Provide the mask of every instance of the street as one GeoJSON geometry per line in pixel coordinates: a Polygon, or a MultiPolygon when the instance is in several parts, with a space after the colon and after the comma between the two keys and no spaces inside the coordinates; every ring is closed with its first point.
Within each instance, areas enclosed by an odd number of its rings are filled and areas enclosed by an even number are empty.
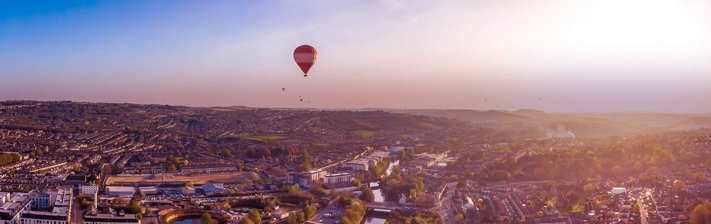
{"type": "Polygon", "coordinates": [[[309,220],[312,221],[319,222],[321,223],[330,224],[334,223],[337,218],[338,217],[325,217],[325,214],[330,213],[336,213],[338,209],[336,205],[335,201],[331,200],[329,203],[325,208],[321,209],[319,209],[315,215],[309,220]]]}
{"type": "Polygon", "coordinates": [[[447,183],[448,189],[448,190],[440,202],[437,209],[437,213],[442,217],[444,223],[447,224],[453,224],[455,215],[453,211],[455,210],[451,207],[451,199],[454,194],[454,190],[456,187],[457,182],[447,183]]]}
{"type": "Polygon", "coordinates": [[[642,198],[644,197],[640,196],[637,202],[639,204],[640,208],[640,210],[641,224],[648,224],[648,220],[647,213],[646,204],[642,202],[642,198]]]}
{"type": "Polygon", "coordinates": [[[84,223],[83,216],[83,211],[80,207],[80,204],[78,200],[74,199],[70,212],[71,216],[71,223],[76,224],[82,224],[84,223]]]}

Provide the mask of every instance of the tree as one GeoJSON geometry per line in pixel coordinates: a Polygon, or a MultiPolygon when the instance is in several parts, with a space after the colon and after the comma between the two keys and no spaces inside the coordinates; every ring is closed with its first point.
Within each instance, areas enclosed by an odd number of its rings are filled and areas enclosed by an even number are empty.
{"type": "Polygon", "coordinates": [[[592,193],[594,190],[595,188],[592,183],[591,185],[590,183],[583,186],[583,188],[584,192],[588,194],[592,193]]]}
{"type": "Polygon", "coordinates": [[[682,191],[684,189],[685,185],[685,183],[683,181],[677,180],[673,182],[674,186],[674,189],[678,192],[682,191]]]}
{"type": "Polygon", "coordinates": [[[302,212],[297,214],[297,219],[298,223],[304,223],[306,220],[305,214],[302,212]]]}
{"type": "Polygon", "coordinates": [[[357,199],[353,199],[350,203],[345,209],[343,214],[342,215],[340,220],[342,224],[356,224],[360,223],[365,214],[365,203],[357,199]]]}
{"type": "Polygon", "coordinates": [[[336,191],[335,192],[335,188],[331,188],[329,191],[329,196],[333,199],[335,199],[338,195],[336,191]]]}
{"type": "Polygon", "coordinates": [[[317,210],[314,206],[308,205],[304,208],[303,214],[304,212],[305,219],[309,219],[313,217],[316,213],[316,209],[317,210]]]}
{"type": "Polygon", "coordinates": [[[239,172],[242,172],[244,169],[244,163],[242,161],[238,161],[236,167],[239,172]]]}
{"type": "Polygon", "coordinates": [[[246,216],[245,216],[241,218],[239,222],[239,224],[254,224],[254,222],[246,216]]]}
{"type": "Polygon", "coordinates": [[[201,219],[202,222],[208,224],[212,224],[214,222],[212,216],[208,213],[203,213],[203,214],[200,219],[201,219]]]}
{"type": "Polygon", "coordinates": [[[257,224],[261,223],[261,216],[259,211],[255,209],[250,209],[247,216],[253,223],[257,224]]]}
{"type": "Polygon", "coordinates": [[[711,223],[711,211],[708,209],[711,208],[711,203],[706,203],[706,205],[702,204],[697,205],[692,211],[691,218],[691,223],[694,224],[704,224],[711,223]]]}
{"type": "Polygon", "coordinates": [[[129,205],[128,208],[129,211],[134,214],[138,214],[142,213],[142,208],[138,200],[132,200],[129,205]]]}
{"type": "Polygon", "coordinates": [[[415,203],[417,206],[424,207],[431,207],[435,205],[437,200],[435,196],[422,192],[424,193],[419,193],[417,197],[415,199],[415,203]]]}
{"type": "Polygon", "coordinates": [[[464,216],[461,214],[457,214],[455,217],[455,223],[463,223],[464,221],[464,216]]]}
{"type": "Polygon", "coordinates": [[[360,199],[366,202],[372,202],[375,200],[375,196],[373,190],[369,187],[363,187],[361,191],[362,191],[362,196],[361,194],[360,199]]]}
{"type": "Polygon", "coordinates": [[[313,159],[310,155],[307,149],[303,148],[301,152],[302,160],[298,167],[300,171],[308,171],[312,169],[313,167],[313,159]]]}
{"type": "Polygon", "coordinates": [[[354,178],[352,182],[353,182],[353,183],[356,187],[360,187],[362,183],[361,180],[357,179],[354,178]]]}
{"type": "Polygon", "coordinates": [[[635,205],[633,207],[633,212],[638,213],[640,213],[641,209],[640,205],[638,204],[640,203],[635,203],[635,205]]]}
{"type": "Polygon", "coordinates": [[[705,174],[705,173],[699,171],[699,172],[694,173],[693,178],[694,180],[698,182],[702,182],[707,180],[707,178],[705,174]]]}
{"type": "Polygon", "coordinates": [[[313,184],[309,189],[309,192],[313,194],[313,195],[320,196],[325,196],[326,194],[326,193],[322,187],[323,186],[321,186],[317,184],[313,184]]]}
{"type": "Polygon", "coordinates": [[[122,205],[125,204],[125,199],[121,197],[117,197],[113,199],[112,198],[111,204],[112,202],[112,206],[117,207],[122,205]]]}
{"type": "Polygon", "coordinates": [[[557,197],[553,196],[555,197],[553,197],[546,202],[547,205],[551,207],[555,207],[557,203],[557,197]]]}
{"type": "Polygon", "coordinates": [[[461,189],[465,187],[466,186],[466,182],[462,180],[461,180],[456,184],[456,188],[459,189],[461,189]]]}
{"type": "Polygon", "coordinates": [[[276,176],[280,177],[284,177],[288,175],[288,173],[285,169],[278,167],[272,167],[270,172],[276,176]]]}

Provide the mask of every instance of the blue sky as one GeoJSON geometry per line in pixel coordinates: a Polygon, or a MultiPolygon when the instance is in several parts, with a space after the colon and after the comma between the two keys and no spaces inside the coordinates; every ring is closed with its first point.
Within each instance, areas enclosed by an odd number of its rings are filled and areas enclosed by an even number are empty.
{"type": "Polygon", "coordinates": [[[201,106],[224,105],[243,105],[265,107],[314,107],[347,108],[360,107],[497,109],[533,108],[556,111],[634,111],[711,112],[710,88],[711,54],[709,4],[702,1],[629,0],[573,1],[546,0],[531,2],[509,0],[495,1],[325,1],[282,0],[278,1],[0,1],[0,99],[71,100],[79,101],[153,103],[201,106]],[[309,78],[301,77],[290,53],[300,44],[311,44],[319,49],[320,57],[309,78]],[[308,101],[299,102],[299,95],[308,101]]]}

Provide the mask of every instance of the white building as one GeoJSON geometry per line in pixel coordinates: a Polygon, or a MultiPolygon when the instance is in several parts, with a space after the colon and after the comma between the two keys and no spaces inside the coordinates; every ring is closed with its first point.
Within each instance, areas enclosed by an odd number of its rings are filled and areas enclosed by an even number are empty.
{"type": "Polygon", "coordinates": [[[350,168],[355,171],[368,171],[369,166],[369,162],[365,160],[354,160],[356,161],[351,161],[344,164],[343,167],[348,168],[350,168]]]}
{"type": "Polygon", "coordinates": [[[618,195],[626,193],[626,188],[622,187],[613,187],[611,191],[612,194],[614,195],[618,195]]]}
{"type": "Polygon", "coordinates": [[[10,196],[11,194],[7,192],[0,192],[0,205],[6,203],[10,198],[10,196]]]}
{"type": "Polygon", "coordinates": [[[327,184],[346,183],[351,181],[353,177],[350,173],[333,173],[326,175],[325,178],[327,184]]]}
{"type": "Polygon", "coordinates": [[[93,185],[81,186],[80,189],[80,193],[86,195],[90,195],[93,199],[94,200],[93,207],[96,208],[98,204],[98,195],[99,187],[96,185],[91,184],[93,185]]]}
{"type": "Polygon", "coordinates": [[[140,192],[146,195],[154,195],[159,194],[159,190],[158,188],[153,186],[148,186],[150,187],[139,187],[140,192]]]}
{"type": "Polygon", "coordinates": [[[126,198],[130,198],[134,195],[136,190],[135,187],[119,186],[107,186],[106,189],[109,196],[120,197],[126,198]]]}
{"type": "Polygon", "coordinates": [[[68,207],[55,207],[50,211],[24,211],[21,216],[21,224],[70,224],[70,215],[68,207]]]}
{"type": "Polygon", "coordinates": [[[209,183],[204,185],[203,184],[202,188],[208,196],[209,195],[224,193],[226,190],[223,183],[209,183]]]}
{"type": "Polygon", "coordinates": [[[190,187],[185,186],[180,188],[180,192],[185,195],[188,195],[195,194],[195,189],[191,187],[190,187]]]}
{"type": "Polygon", "coordinates": [[[31,203],[32,205],[27,209],[21,213],[20,224],[66,224],[70,223],[71,215],[70,210],[72,206],[73,192],[71,188],[66,189],[62,188],[52,191],[35,193],[31,193],[32,197],[31,203]]]}
{"type": "Polygon", "coordinates": [[[383,151],[377,150],[379,151],[375,151],[366,157],[377,159],[378,161],[382,161],[382,160],[387,158],[391,156],[390,152],[384,151],[383,151]]]}
{"type": "Polygon", "coordinates": [[[29,194],[25,193],[15,193],[11,194],[8,200],[0,206],[0,224],[14,224],[19,223],[21,213],[26,210],[30,209],[30,198],[29,194]]]}
{"type": "Polygon", "coordinates": [[[94,184],[90,185],[82,186],[80,188],[80,192],[85,195],[97,195],[99,190],[99,188],[97,185],[93,185],[94,184]]]}
{"type": "Polygon", "coordinates": [[[293,183],[299,184],[305,187],[309,187],[312,183],[320,181],[326,176],[327,172],[323,170],[319,169],[314,169],[316,170],[312,170],[305,172],[297,173],[293,174],[292,181],[293,179],[293,183]]]}
{"type": "Polygon", "coordinates": [[[87,213],[84,217],[84,223],[87,224],[142,224],[135,214],[116,215],[112,214],[105,214],[87,213]]]}

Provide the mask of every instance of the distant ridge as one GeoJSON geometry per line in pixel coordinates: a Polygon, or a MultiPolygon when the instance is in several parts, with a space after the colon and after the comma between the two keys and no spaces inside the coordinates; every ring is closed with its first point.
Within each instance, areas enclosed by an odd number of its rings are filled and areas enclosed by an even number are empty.
{"type": "Polygon", "coordinates": [[[511,133],[513,138],[545,138],[550,137],[550,132],[569,131],[579,137],[598,137],[615,135],[626,136],[656,133],[670,131],[680,131],[704,128],[711,128],[711,114],[690,114],[635,112],[596,113],[566,113],[548,112],[532,109],[521,109],[513,111],[491,110],[484,111],[460,109],[455,110],[421,109],[408,110],[404,109],[394,109],[385,111],[399,113],[450,118],[466,121],[476,125],[495,129],[502,133],[511,133]]]}

